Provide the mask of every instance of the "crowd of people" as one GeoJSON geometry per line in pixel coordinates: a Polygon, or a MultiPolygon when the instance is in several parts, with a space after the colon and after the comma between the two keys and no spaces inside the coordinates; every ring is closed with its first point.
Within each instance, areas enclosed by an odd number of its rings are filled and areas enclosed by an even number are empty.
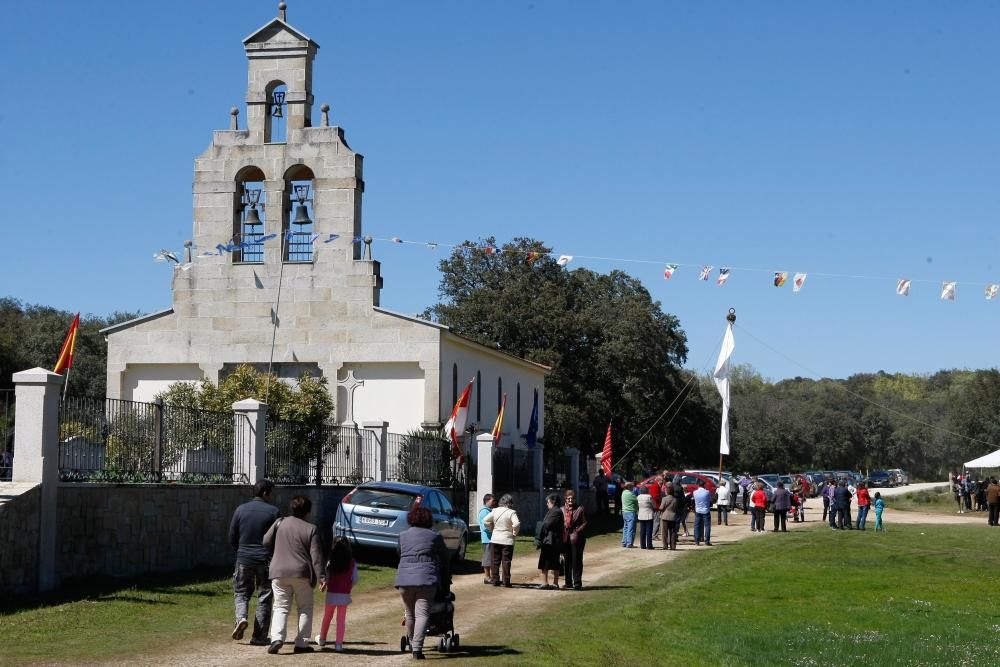
{"type": "Polygon", "coordinates": [[[997,526],[1000,518],[1000,483],[996,477],[974,479],[970,473],[961,474],[951,473],[949,477],[951,488],[958,506],[958,513],[975,512],[987,512],[988,526],[997,526]]]}

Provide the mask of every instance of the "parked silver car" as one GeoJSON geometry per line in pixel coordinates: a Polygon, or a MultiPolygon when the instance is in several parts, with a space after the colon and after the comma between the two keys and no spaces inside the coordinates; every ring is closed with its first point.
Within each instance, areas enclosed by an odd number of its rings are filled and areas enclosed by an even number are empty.
{"type": "Polygon", "coordinates": [[[398,551],[398,537],[401,531],[409,527],[406,514],[417,504],[431,510],[434,520],[434,530],[441,534],[447,547],[457,561],[465,559],[469,533],[467,523],[460,518],[449,500],[436,488],[397,482],[367,482],[357,487],[343,498],[338,508],[333,526],[334,534],[348,538],[354,546],[359,546],[398,551]]]}

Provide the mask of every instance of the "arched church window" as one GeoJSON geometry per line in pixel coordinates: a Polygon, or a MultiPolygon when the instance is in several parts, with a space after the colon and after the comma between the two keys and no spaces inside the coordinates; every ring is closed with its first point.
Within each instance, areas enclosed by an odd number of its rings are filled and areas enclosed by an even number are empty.
{"type": "Polygon", "coordinates": [[[265,89],[267,104],[265,122],[265,143],[286,143],[287,139],[287,87],[282,81],[272,81],[265,89]]]}
{"type": "Polygon", "coordinates": [[[458,372],[457,363],[454,363],[452,371],[452,399],[451,403],[453,407],[456,404],[458,399],[458,372]]]}
{"type": "Polygon", "coordinates": [[[482,380],[481,371],[477,371],[476,380],[476,417],[477,423],[481,423],[481,416],[482,380]]]}
{"type": "Polygon", "coordinates": [[[311,262],[313,258],[315,224],[314,220],[313,171],[304,165],[295,165],[286,171],[285,178],[282,237],[284,250],[284,261],[293,262],[311,262]]]}
{"type": "Polygon", "coordinates": [[[260,242],[264,235],[266,217],[265,213],[266,197],[263,187],[265,176],[259,168],[250,165],[239,171],[236,178],[233,245],[239,247],[232,254],[233,262],[254,263],[262,263],[264,259],[264,245],[260,242]]]}
{"type": "Polygon", "coordinates": [[[521,422],[521,387],[519,381],[516,386],[516,427],[520,430],[521,422]]]}

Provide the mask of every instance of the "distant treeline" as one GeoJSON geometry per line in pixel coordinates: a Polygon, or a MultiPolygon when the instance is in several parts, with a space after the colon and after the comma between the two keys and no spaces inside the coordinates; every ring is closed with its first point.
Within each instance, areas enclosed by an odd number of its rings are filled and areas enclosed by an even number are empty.
{"type": "MultiPolygon", "coordinates": [[[[946,370],[929,375],[888,374],[883,372],[853,375],[845,380],[795,378],[773,382],[764,379],[750,366],[736,368],[732,393],[732,452],[727,468],[760,472],[782,472],[812,469],[879,469],[901,467],[920,479],[941,479],[964,462],[993,450],[989,443],[1000,446],[1000,373],[996,370],[946,370]]],[[[718,410],[719,400],[709,377],[702,379],[702,393],[718,410]]]]}
{"type": "MultiPolygon", "coordinates": [[[[45,306],[25,304],[14,298],[0,298],[0,390],[13,388],[12,373],[36,367],[52,369],[56,362],[60,348],[76,313],[45,306]]],[[[104,396],[106,391],[106,369],[107,347],[99,329],[137,317],[140,313],[115,312],[106,317],[82,314],[71,378],[70,391],[76,395],[93,396],[104,396]]]]}

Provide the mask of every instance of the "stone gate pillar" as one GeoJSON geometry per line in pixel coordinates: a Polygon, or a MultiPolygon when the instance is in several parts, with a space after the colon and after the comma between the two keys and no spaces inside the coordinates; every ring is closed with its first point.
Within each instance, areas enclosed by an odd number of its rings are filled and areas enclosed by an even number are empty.
{"type": "Polygon", "coordinates": [[[53,590],[57,584],[55,567],[58,487],[59,477],[59,407],[60,393],[64,380],[62,376],[39,367],[13,374],[16,395],[17,415],[15,426],[16,451],[12,477],[13,482],[41,484],[41,493],[38,556],[38,588],[42,591],[53,590]]]}
{"type": "Polygon", "coordinates": [[[480,500],[486,493],[493,494],[493,457],[494,441],[491,433],[482,433],[476,436],[477,452],[477,494],[480,500]]]}
{"type": "Polygon", "coordinates": [[[232,407],[237,424],[233,466],[234,474],[246,472],[250,486],[267,476],[265,438],[268,404],[250,398],[233,403],[232,407]]]}
{"type": "Polygon", "coordinates": [[[361,424],[363,429],[371,431],[375,441],[375,445],[373,451],[375,457],[372,468],[375,481],[384,481],[387,477],[387,437],[388,421],[366,421],[361,424]]]}

